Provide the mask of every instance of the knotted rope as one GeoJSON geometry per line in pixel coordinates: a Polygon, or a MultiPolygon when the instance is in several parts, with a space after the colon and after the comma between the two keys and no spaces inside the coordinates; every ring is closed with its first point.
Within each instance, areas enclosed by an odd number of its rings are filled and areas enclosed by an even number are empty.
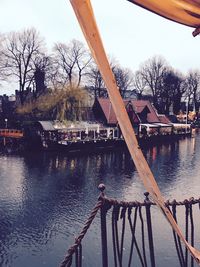
{"type": "MultiPolygon", "coordinates": [[[[82,267],[82,248],[81,243],[90,226],[97,214],[99,210],[104,211],[102,214],[104,223],[106,223],[106,215],[108,210],[113,206],[112,215],[112,236],[113,246],[114,266],[123,267],[123,252],[126,222],[126,213],[131,233],[131,237],[130,252],[128,260],[128,267],[132,266],[133,249],[135,247],[140,263],[142,267],[147,267],[147,263],[145,247],[145,232],[144,221],[142,213],[142,207],[146,207],[146,218],[147,230],[149,241],[150,256],[151,266],[154,267],[155,265],[154,249],[150,207],[156,204],[148,199],[148,193],[145,193],[146,198],[143,202],[133,201],[129,202],[125,201],[119,201],[115,199],[107,198],[104,194],[105,187],[102,183],[99,187],[101,192],[97,203],[93,209],[82,230],[76,239],[74,244],[69,248],[63,261],[60,265],[60,267],[70,267],[72,263],[73,255],[75,255],[75,262],[77,267],[82,267]],[[136,225],[139,217],[141,228],[141,235],[142,247],[140,251],[139,245],[136,239],[136,225]],[[131,215],[133,209],[134,210],[133,219],[131,215]],[[119,226],[121,230],[119,234],[119,226]]],[[[194,223],[192,206],[195,204],[199,204],[200,209],[200,198],[195,199],[191,198],[188,200],[178,201],[174,200],[165,202],[166,206],[172,214],[176,222],[178,223],[176,212],[177,206],[185,206],[185,239],[189,242],[189,236],[193,247],[194,243],[194,223]],[[190,236],[189,233],[189,227],[190,229],[190,236]]],[[[183,253],[182,245],[179,237],[173,230],[174,241],[180,265],[182,267],[188,266],[188,253],[186,249],[183,253]]],[[[105,239],[104,245],[107,247],[107,240],[106,233],[103,232],[105,239]]],[[[194,260],[191,256],[191,267],[194,267],[194,260]]],[[[102,248],[104,251],[104,246],[102,248]]],[[[106,266],[107,262],[104,266],[106,266]]]]}
{"type": "MultiPolygon", "coordinates": [[[[77,260],[76,261],[80,262],[82,259],[81,260],[79,255],[78,257],[77,251],[78,247],[81,252],[81,242],[88,230],[95,217],[99,210],[103,205],[104,202],[103,197],[103,192],[99,197],[97,204],[95,206],[91,212],[90,216],[84,224],[84,226],[82,230],[76,239],[74,245],[73,245],[69,248],[65,257],[64,258],[64,259],[60,265],[60,267],[67,267],[71,266],[72,262],[72,257],[75,252],[77,260]]],[[[78,266],[80,266],[79,264],[78,266]]]]}

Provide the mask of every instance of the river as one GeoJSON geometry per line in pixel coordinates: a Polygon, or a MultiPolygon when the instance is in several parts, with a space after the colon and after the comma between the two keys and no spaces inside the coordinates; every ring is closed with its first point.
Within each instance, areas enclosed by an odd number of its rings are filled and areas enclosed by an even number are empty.
{"type": "MultiPolygon", "coordinates": [[[[122,149],[101,153],[70,155],[51,153],[28,153],[21,155],[0,155],[0,236],[0,267],[38,267],[42,266],[55,267],[61,262],[68,248],[74,241],[75,236],[79,233],[83,224],[97,200],[99,193],[97,188],[100,183],[106,184],[106,195],[119,200],[144,200],[144,194],[145,190],[135,169],[132,161],[127,151],[122,149]]],[[[144,150],[145,156],[154,174],[161,191],[165,198],[181,200],[191,197],[199,197],[200,187],[200,166],[199,162],[200,148],[200,134],[192,138],[186,138],[170,144],[154,146],[144,150]]],[[[156,261],[158,267],[179,266],[171,241],[172,237],[171,230],[159,210],[155,208],[154,213],[156,228],[155,238],[157,246],[156,251],[156,261]]],[[[83,259],[84,267],[101,266],[99,216],[97,216],[85,239],[83,259]]]]}

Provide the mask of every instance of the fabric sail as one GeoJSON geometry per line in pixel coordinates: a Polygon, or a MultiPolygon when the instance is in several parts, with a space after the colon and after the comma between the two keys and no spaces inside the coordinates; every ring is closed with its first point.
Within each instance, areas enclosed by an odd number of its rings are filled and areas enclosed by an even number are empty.
{"type": "MultiPolygon", "coordinates": [[[[199,30],[200,24],[200,1],[198,0],[165,0],[161,1],[155,0],[128,0],[128,1],[140,6],[157,14],[173,21],[195,28],[199,30]]],[[[196,30],[193,34],[195,36],[196,34],[196,30]]]]}
{"type": "Polygon", "coordinates": [[[127,113],[122,99],[113,74],[109,64],[97,26],[90,0],[70,0],[89,47],[96,62],[103,78],[108,92],[111,103],[115,113],[118,120],[119,125],[122,132],[128,148],[140,177],[146,189],[150,194],[155,203],[159,206],[169,223],[188,249],[196,261],[200,264],[200,252],[189,244],[185,239],[182,233],[172,215],[164,203],[164,198],[163,198],[153,175],[139,146],[132,126],[127,113]]]}

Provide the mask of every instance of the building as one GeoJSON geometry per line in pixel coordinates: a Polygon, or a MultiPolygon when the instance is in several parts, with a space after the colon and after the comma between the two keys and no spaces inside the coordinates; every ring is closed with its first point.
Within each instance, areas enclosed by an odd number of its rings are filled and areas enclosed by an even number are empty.
{"type": "MultiPolygon", "coordinates": [[[[160,123],[161,121],[163,124],[165,119],[167,124],[169,121],[165,115],[159,115],[153,105],[147,100],[140,100],[124,99],[124,104],[132,124],[137,123],[135,124],[142,123],[160,123]]],[[[116,125],[117,123],[117,119],[111,104],[110,100],[107,98],[97,98],[94,103],[93,108],[94,115],[96,119],[97,120],[105,124],[110,125],[116,125]]]]}
{"type": "Polygon", "coordinates": [[[10,121],[12,119],[13,119],[15,107],[15,97],[14,95],[8,96],[5,94],[0,96],[0,122],[3,127],[6,118],[7,119],[10,121]]]}

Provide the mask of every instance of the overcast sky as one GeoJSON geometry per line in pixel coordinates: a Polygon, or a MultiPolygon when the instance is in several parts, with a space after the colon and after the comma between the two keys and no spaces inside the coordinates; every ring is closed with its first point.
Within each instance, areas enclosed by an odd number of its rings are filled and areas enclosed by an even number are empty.
{"type": "MultiPolygon", "coordinates": [[[[141,8],[125,0],[91,0],[96,18],[107,54],[116,58],[123,67],[128,67],[134,71],[138,70],[141,63],[155,55],[162,55],[172,67],[186,73],[188,70],[200,68],[199,52],[200,50],[200,37],[193,37],[192,34],[193,29],[167,20],[141,8]]],[[[12,31],[17,31],[31,27],[35,27],[45,39],[49,50],[50,50],[55,42],[69,42],[73,39],[79,40],[85,43],[85,41],[77,21],[73,10],[69,0],[0,0],[0,32],[4,33],[12,31]]],[[[0,94],[4,91],[2,88],[0,94]]]]}

